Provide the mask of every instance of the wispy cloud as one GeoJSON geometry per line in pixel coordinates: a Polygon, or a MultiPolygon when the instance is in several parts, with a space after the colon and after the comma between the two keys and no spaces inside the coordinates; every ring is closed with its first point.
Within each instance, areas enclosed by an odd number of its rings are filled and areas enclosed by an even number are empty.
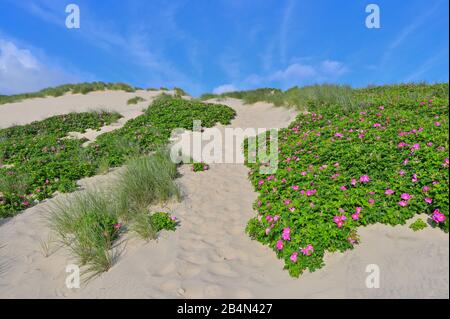
{"type": "Polygon", "coordinates": [[[412,19],[412,23],[409,24],[402,29],[388,46],[384,54],[380,63],[381,67],[385,66],[388,61],[397,49],[403,45],[404,43],[410,36],[415,34],[419,28],[425,24],[437,11],[441,5],[442,5],[443,1],[436,1],[430,8],[430,9],[423,14],[419,16],[412,19]]]}
{"type": "MultiPolygon", "coordinates": [[[[338,61],[328,59],[318,62],[320,63],[312,63],[312,61],[305,63],[296,62],[289,65],[285,68],[275,70],[265,74],[251,74],[242,80],[217,87],[216,90],[236,88],[243,89],[249,89],[263,86],[266,87],[279,87],[286,88],[298,85],[304,85],[317,83],[332,82],[349,72],[349,68],[343,63],[338,61]]],[[[306,61],[310,59],[303,59],[306,61]]]]}
{"type": "Polygon", "coordinates": [[[213,93],[216,94],[221,94],[223,93],[236,91],[238,90],[236,86],[232,84],[223,84],[213,89],[213,93]]]}
{"type": "MultiPolygon", "coordinates": [[[[429,58],[415,70],[404,79],[404,82],[414,82],[419,81],[424,79],[424,75],[428,74],[427,73],[438,65],[438,63],[441,63],[444,59],[448,61],[449,55],[448,48],[446,48],[446,49],[434,54],[429,58]]],[[[442,80],[448,81],[448,76],[447,74],[447,78],[442,80]]]]}
{"type": "Polygon", "coordinates": [[[288,38],[290,23],[292,15],[295,5],[295,1],[291,0],[289,0],[285,8],[284,9],[281,21],[280,34],[279,38],[280,56],[281,63],[284,64],[286,63],[287,55],[287,50],[288,38]]]}
{"type": "MultiPolygon", "coordinates": [[[[81,8],[82,28],[74,35],[81,38],[91,45],[105,51],[110,55],[127,56],[130,62],[138,66],[148,69],[148,82],[155,85],[182,86],[189,91],[198,91],[201,86],[182,72],[168,59],[163,55],[164,42],[156,42],[163,30],[149,29],[144,25],[131,23],[126,30],[119,30],[98,16],[94,16],[87,8],[87,4],[83,3],[81,8]]],[[[179,7],[169,2],[158,11],[159,19],[164,22],[164,32],[170,34],[171,39],[177,39],[186,43],[185,49],[192,66],[199,74],[203,70],[198,58],[198,43],[184,31],[178,27],[175,17],[179,7]]],[[[51,1],[45,0],[38,3],[27,2],[17,5],[45,22],[57,25],[64,28],[64,6],[57,6],[51,1]]]]}
{"type": "Polygon", "coordinates": [[[18,47],[18,45],[0,34],[0,94],[12,94],[36,91],[43,88],[81,80],[80,77],[74,73],[69,73],[59,65],[49,62],[50,59],[46,58],[41,59],[34,54],[29,48],[18,47]]]}

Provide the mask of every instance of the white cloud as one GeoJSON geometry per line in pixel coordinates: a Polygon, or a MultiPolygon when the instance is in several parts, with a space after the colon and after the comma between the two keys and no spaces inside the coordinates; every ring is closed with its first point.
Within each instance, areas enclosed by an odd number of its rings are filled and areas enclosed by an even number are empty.
{"type": "Polygon", "coordinates": [[[310,78],[316,76],[317,72],[313,66],[296,63],[289,65],[286,69],[282,70],[278,70],[267,78],[271,81],[288,81],[292,80],[310,78]]]}
{"type": "Polygon", "coordinates": [[[213,93],[216,94],[220,94],[228,92],[237,91],[237,88],[232,84],[223,84],[213,89],[213,93]]]}
{"type": "Polygon", "coordinates": [[[53,86],[65,83],[79,81],[77,76],[69,74],[60,67],[56,65],[50,65],[39,60],[29,49],[21,48],[11,41],[0,39],[0,94],[13,94],[27,92],[32,92],[49,86],[53,86]]]}
{"type": "Polygon", "coordinates": [[[344,74],[348,71],[346,67],[341,62],[329,60],[326,60],[321,63],[320,67],[323,74],[326,75],[335,77],[336,76],[340,76],[344,74]]]}
{"type": "Polygon", "coordinates": [[[253,74],[247,77],[240,86],[243,87],[271,86],[278,85],[285,87],[325,82],[331,82],[348,72],[348,68],[341,62],[332,60],[325,60],[318,63],[306,63],[296,62],[289,65],[285,68],[276,70],[266,75],[253,74]]]}

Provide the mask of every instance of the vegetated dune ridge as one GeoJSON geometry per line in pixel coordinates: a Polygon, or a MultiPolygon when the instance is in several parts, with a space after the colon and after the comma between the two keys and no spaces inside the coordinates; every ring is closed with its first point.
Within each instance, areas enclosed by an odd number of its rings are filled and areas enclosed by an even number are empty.
{"type": "MultiPolygon", "coordinates": [[[[180,219],[181,224],[176,232],[163,232],[158,240],[147,244],[134,237],[122,245],[123,252],[115,266],[106,273],[78,289],[68,290],[65,285],[66,266],[71,260],[66,250],[51,244],[49,257],[44,257],[39,242],[48,239],[48,230],[42,221],[43,209],[52,199],[29,209],[0,226],[0,267],[0,298],[59,298],[63,297],[76,298],[256,298],[409,298],[449,298],[449,248],[448,235],[437,229],[428,228],[419,232],[414,232],[406,226],[391,227],[379,224],[359,229],[361,244],[351,251],[326,255],[326,267],[312,273],[305,273],[298,279],[290,277],[287,271],[282,270],[283,262],[277,259],[272,250],[251,239],[244,232],[247,221],[255,215],[252,205],[257,196],[247,178],[248,169],[242,164],[211,164],[210,171],[195,173],[185,164],[180,170],[182,177],[178,180],[185,195],[181,203],[169,203],[164,209],[171,212],[180,219]],[[380,268],[380,289],[366,288],[366,266],[374,263],[380,268]]],[[[219,101],[234,108],[238,115],[230,126],[244,129],[250,127],[274,128],[287,126],[296,116],[293,110],[277,108],[265,103],[245,105],[239,100],[228,99],[219,101]]],[[[104,106],[117,111],[142,107],[126,106],[126,100],[140,93],[111,92],[111,96],[121,93],[128,95],[119,101],[103,92],[111,104],[99,105],[91,99],[87,105],[71,101],[75,96],[60,97],[60,111],[64,114],[63,104],[75,109],[75,105],[92,109],[104,106]]],[[[23,110],[7,121],[1,120],[0,125],[10,125],[15,121],[30,121],[61,113],[32,113],[33,104],[40,102],[31,100],[12,104],[23,110]]],[[[81,181],[81,185],[103,185],[114,180],[116,170],[108,175],[92,177],[81,181]]],[[[89,93],[86,97],[101,95],[101,93],[89,93]]],[[[1,114],[10,112],[0,106],[1,114]]]]}

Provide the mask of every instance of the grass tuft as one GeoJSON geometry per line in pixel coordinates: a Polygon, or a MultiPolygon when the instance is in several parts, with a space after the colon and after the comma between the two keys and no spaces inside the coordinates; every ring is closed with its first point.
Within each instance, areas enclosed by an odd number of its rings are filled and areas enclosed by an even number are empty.
{"type": "Polygon", "coordinates": [[[121,217],[127,220],[133,219],[133,215],[137,214],[148,208],[149,205],[161,202],[166,201],[172,197],[180,198],[180,192],[178,187],[173,180],[177,175],[176,165],[171,160],[168,152],[162,151],[157,151],[154,155],[142,157],[132,160],[122,174],[117,187],[117,195],[121,217]]]}

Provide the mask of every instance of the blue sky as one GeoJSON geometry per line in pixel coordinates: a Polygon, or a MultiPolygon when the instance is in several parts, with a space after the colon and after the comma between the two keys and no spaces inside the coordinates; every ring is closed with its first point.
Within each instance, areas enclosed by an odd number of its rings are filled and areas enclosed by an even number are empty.
{"type": "Polygon", "coordinates": [[[0,95],[36,90],[48,86],[71,82],[90,81],[126,82],[141,87],[179,86],[195,95],[206,92],[263,87],[288,88],[292,86],[327,82],[360,86],[418,81],[437,82],[448,82],[449,55],[448,30],[448,0],[351,0],[172,0],[168,1],[146,0],[70,1],[48,0],[0,0],[0,95]],[[80,6],[81,29],[65,28],[65,6],[71,2],[80,6]],[[378,4],[381,16],[381,29],[369,29],[365,27],[366,7],[370,3],[378,4]]]}

